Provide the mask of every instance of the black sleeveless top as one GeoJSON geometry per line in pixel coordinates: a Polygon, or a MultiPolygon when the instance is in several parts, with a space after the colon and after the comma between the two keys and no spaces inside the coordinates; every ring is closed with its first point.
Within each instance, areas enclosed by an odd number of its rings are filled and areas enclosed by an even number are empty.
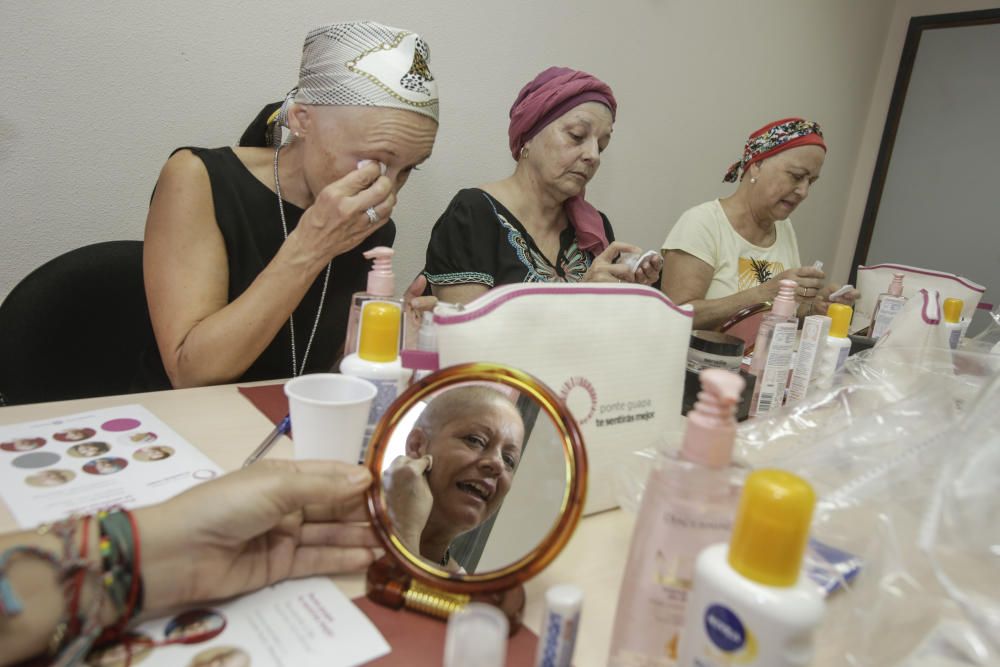
{"type": "MultiPolygon", "coordinates": [[[[228,297],[231,302],[244,292],[275,255],[284,240],[276,194],[252,174],[229,147],[211,149],[186,148],[203,161],[209,174],[216,220],[225,242],[229,271],[228,297]]],[[[377,246],[391,246],[395,237],[395,224],[391,220],[355,248],[333,259],[325,302],[305,369],[305,373],[330,371],[343,347],[352,293],[365,290],[370,262],[363,257],[362,252],[377,246]]],[[[262,354],[237,381],[243,382],[292,377],[290,330],[286,322],[262,354]]],[[[325,270],[320,273],[294,312],[297,363],[301,366],[318,309],[325,270]]],[[[170,385],[155,345],[146,355],[136,390],[168,389],[170,385]]],[[[285,201],[284,208],[289,233],[296,227],[304,210],[285,201]]]]}

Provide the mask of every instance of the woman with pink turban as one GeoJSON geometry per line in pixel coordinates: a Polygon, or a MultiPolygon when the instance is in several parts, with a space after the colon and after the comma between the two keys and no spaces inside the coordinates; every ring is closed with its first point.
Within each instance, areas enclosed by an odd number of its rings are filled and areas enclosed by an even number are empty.
{"type": "Polygon", "coordinates": [[[642,249],[615,240],[609,220],[585,200],[585,187],[599,169],[601,154],[610,141],[617,103],[609,86],[591,74],[567,68],[550,67],[534,78],[520,92],[510,111],[509,143],[512,156],[517,163],[513,174],[503,180],[459,191],[434,226],[426,255],[425,275],[436,297],[452,303],[467,303],[495,286],[521,282],[567,282],[586,281],[654,283],[657,279],[662,262],[658,256],[647,257],[637,264],[625,260],[638,257],[642,249]]]}

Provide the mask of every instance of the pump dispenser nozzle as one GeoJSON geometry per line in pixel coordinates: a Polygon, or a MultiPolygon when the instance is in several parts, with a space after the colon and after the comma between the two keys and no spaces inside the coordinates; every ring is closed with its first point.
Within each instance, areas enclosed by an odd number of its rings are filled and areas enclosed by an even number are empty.
{"type": "Polygon", "coordinates": [[[689,412],[687,428],[680,454],[682,458],[708,467],[719,468],[727,466],[731,460],[731,452],[736,430],[735,412],[745,385],[744,378],[726,369],[704,369],[699,375],[702,390],[698,395],[694,408],[689,412]]]}
{"type": "Polygon", "coordinates": [[[902,295],[903,287],[903,280],[906,274],[900,273],[894,273],[890,284],[888,288],[888,294],[898,297],[902,295]]]}
{"type": "Polygon", "coordinates": [[[796,310],[795,297],[795,289],[798,285],[794,280],[782,279],[779,283],[779,291],[773,302],[772,308],[772,312],[783,317],[790,317],[794,315],[796,310]]]}
{"type": "Polygon", "coordinates": [[[368,275],[367,292],[377,296],[392,297],[395,289],[394,276],[392,268],[392,258],[395,251],[390,247],[378,246],[362,253],[365,258],[373,261],[373,265],[368,275]]]}

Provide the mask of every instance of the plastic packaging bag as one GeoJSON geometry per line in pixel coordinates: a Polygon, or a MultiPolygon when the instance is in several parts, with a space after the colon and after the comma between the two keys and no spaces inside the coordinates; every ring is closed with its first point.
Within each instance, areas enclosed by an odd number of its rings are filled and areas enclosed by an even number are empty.
{"type": "Polygon", "coordinates": [[[805,404],[747,424],[739,433],[738,452],[754,466],[778,466],[800,474],[813,484],[819,497],[813,525],[813,538],[862,557],[862,573],[830,602],[815,664],[864,666],[933,665],[938,658],[962,656],[960,664],[993,665],[1000,659],[1000,494],[1000,358],[959,352],[948,355],[880,355],[877,350],[853,359],[833,390],[810,396],[805,404]],[[936,654],[922,642],[933,635],[946,652],[936,654]]]}
{"type": "MultiPolygon", "coordinates": [[[[745,423],[739,428],[734,456],[752,467],[783,467],[812,482],[819,498],[813,525],[813,538],[830,547],[861,557],[860,575],[848,582],[831,562],[828,570],[844,590],[831,595],[813,664],[865,667],[920,667],[1000,664],[1000,378],[1000,356],[957,351],[939,355],[896,348],[888,355],[875,350],[850,358],[831,388],[808,394],[802,403],[745,423]]],[[[656,450],[635,453],[619,475],[619,499],[625,509],[636,506],[656,450]]]]}

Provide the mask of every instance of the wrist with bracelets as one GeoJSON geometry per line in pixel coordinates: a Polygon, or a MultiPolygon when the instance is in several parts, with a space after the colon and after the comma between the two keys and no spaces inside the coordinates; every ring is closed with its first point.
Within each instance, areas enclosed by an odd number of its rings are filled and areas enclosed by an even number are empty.
{"type": "Polygon", "coordinates": [[[70,665],[82,660],[93,645],[111,642],[119,638],[130,621],[138,615],[142,607],[142,587],[139,534],[132,514],[123,509],[99,512],[95,517],[74,518],[40,527],[36,532],[40,535],[54,535],[62,542],[62,554],[34,546],[15,546],[0,554],[0,616],[13,617],[23,612],[23,604],[14,591],[7,576],[7,570],[14,561],[24,558],[33,558],[47,563],[55,572],[63,593],[64,611],[48,643],[47,655],[54,665],[70,665]],[[100,565],[92,563],[89,558],[91,521],[96,521],[100,565]],[[116,621],[105,628],[101,621],[105,603],[110,603],[116,621]],[[92,582],[92,603],[81,609],[83,590],[88,581],[92,582]]]}

